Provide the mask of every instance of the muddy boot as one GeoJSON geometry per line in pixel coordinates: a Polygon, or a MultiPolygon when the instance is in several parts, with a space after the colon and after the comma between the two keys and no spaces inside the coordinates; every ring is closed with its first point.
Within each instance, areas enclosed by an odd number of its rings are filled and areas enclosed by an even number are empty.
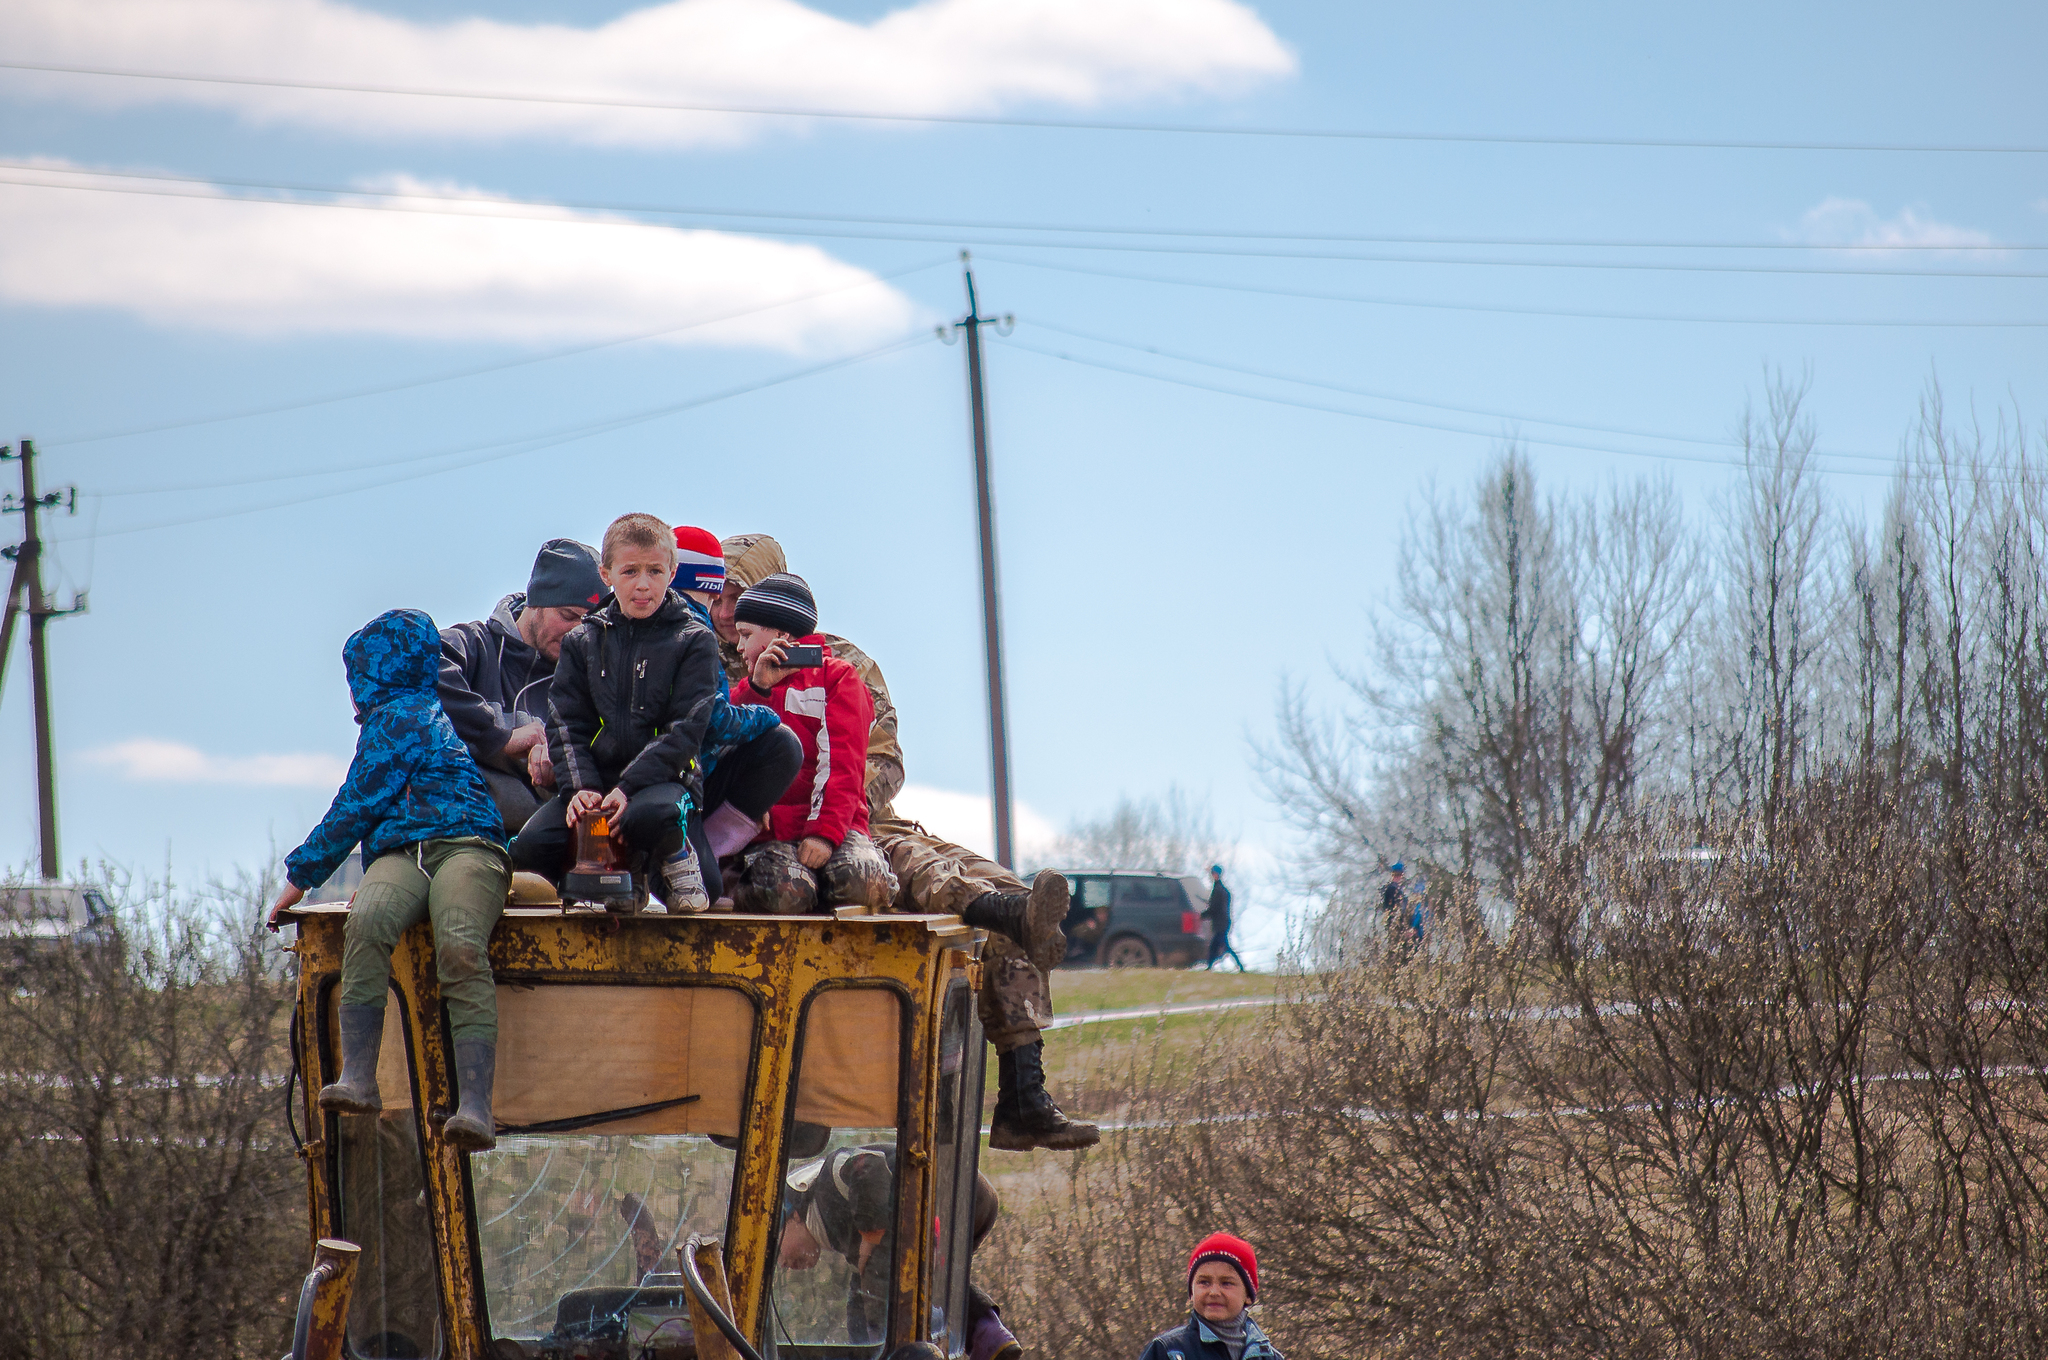
{"type": "Polygon", "coordinates": [[[491,1150],[495,1145],[495,1127],[492,1110],[492,1093],[495,1071],[495,1044],[471,1040],[454,1044],[459,1096],[458,1110],[445,1122],[444,1136],[449,1144],[461,1151],[474,1152],[491,1150]]]}
{"type": "Polygon", "coordinates": [[[338,1009],[342,1067],[339,1080],[320,1089],[318,1101],[321,1108],[347,1114],[377,1113],[382,1109],[377,1073],[385,1015],[385,1008],[357,1005],[343,1005],[338,1009]]]}
{"type": "Polygon", "coordinates": [[[1042,1040],[999,1055],[999,1093],[991,1124],[990,1148],[1001,1150],[1076,1150],[1092,1146],[1099,1141],[1099,1131],[1094,1124],[1069,1120],[1055,1105],[1046,1090],[1042,1062],[1042,1040]]]}
{"type": "Polygon", "coordinates": [[[961,918],[970,926],[1002,934],[1022,948],[1042,974],[1048,972],[1064,960],[1067,941],[1060,927],[1069,907],[1070,890],[1067,880],[1058,871],[1040,870],[1028,892],[986,892],[969,904],[961,918]]]}

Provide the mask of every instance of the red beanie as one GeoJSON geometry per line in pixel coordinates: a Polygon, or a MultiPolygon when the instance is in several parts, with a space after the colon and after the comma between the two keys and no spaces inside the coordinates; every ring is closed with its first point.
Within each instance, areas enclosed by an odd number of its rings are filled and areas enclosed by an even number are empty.
{"type": "Polygon", "coordinates": [[[1254,1250],[1247,1242],[1230,1234],[1217,1232],[1205,1238],[1194,1247],[1190,1254],[1188,1264],[1188,1286],[1191,1293],[1193,1276],[1197,1267],[1205,1261],[1221,1260],[1233,1265],[1245,1283],[1248,1303],[1255,1301],[1258,1287],[1257,1262],[1254,1250]]]}

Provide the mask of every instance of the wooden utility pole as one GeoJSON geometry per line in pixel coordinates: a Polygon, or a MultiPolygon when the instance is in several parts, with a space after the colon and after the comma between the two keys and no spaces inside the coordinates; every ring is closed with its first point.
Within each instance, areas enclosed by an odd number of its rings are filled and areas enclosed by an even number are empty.
{"type": "Polygon", "coordinates": [[[29,623],[29,644],[36,757],[40,871],[46,881],[60,877],[46,630],[51,619],[84,611],[84,595],[75,596],[71,609],[55,610],[44,590],[40,569],[42,548],[37,511],[62,505],[75,513],[75,488],[68,487],[37,495],[34,476],[34,448],[31,440],[23,438],[18,452],[0,448],[0,461],[12,459],[21,463],[21,492],[18,499],[10,493],[0,500],[0,512],[21,512],[25,529],[23,543],[3,551],[15,561],[3,621],[0,625],[0,678],[3,682],[16,615],[26,611],[29,623]]]}
{"type": "Polygon", "coordinates": [[[1014,868],[1011,795],[997,559],[980,328],[995,324],[1006,334],[1015,317],[987,317],[980,315],[967,251],[961,251],[969,313],[954,325],[965,337],[975,467],[986,658],[995,849],[995,859],[1005,868],[1014,868]]]}

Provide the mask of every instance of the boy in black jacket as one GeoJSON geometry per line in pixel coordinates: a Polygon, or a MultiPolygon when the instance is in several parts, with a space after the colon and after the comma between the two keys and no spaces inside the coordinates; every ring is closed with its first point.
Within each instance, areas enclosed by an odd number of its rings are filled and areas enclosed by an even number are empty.
{"type": "Polygon", "coordinates": [[[611,523],[603,539],[600,572],[612,594],[564,639],[550,694],[547,733],[558,793],[530,818],[510,848],[514,867],[559,880],[573,858],[573,829],[584,812],[599,811],[621,833],[634,864],[673,912],[701,912],[709,907],[699,861],[687,837],[689,817],[702,788],[697,758],[717,690],[717,638],[669,586],[675,571],[674,530],[650,514],[628,514],[611,523]]]}

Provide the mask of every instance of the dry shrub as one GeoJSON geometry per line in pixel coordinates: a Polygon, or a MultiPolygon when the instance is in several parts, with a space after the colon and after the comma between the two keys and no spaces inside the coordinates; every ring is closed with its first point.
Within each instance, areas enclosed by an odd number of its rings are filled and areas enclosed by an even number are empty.
{"type": "Polygon", "coordinates": [[[2048,1209],[2048,819],[2032,799],[1970,817],[1938,817],[1866,785],[1818,784],[1794,796],[1766,834],[1744,822],[1703,830],[1638,818],[1569,853],[1540,852],[1504,939],[1483,926],[1470,889],[1437,887],[1438,931],[1421,957],[1390,955],[1300,983],[1295,997],[1193,1080],[1130,1066],[1130,1122],[1034,1202],[1016,1194],[982,1267],[1037,1355],[1131,1356],[1181,1314],[1186,1246],[1217,1227],[1247,1236],[1262,1255],[1261,1322],[1291,1356],[2033,1356],[2048,1348],[2043,1248],[2048,1209]]]}
{"type": "Polygon", "coordinates": [[[121,906],[112,943],[10,961],[9,985],[0,996],[0,1261],[0,1356],[110,1360],[203,1356],[275,1356],[288,1349],[296,1280],[305,1270],[304,1181],[283,1123],[290,991],[257,915],[253,891],[197,902],[156,891],[121,906]]]}

